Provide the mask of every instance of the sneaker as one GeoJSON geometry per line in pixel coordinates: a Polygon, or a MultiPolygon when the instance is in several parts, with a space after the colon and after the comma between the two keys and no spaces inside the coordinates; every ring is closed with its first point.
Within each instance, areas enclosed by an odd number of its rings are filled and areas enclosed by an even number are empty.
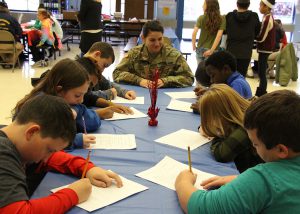
{"type": "Polygon", "coordinates": [[[274,69],[270,69],[272,70],[269,70],[268,75],[269,73],[269,78],[271,79],[275,79],[275,73],[274,69]]]}
{"type": "Polygon", "coordinates": [[[250,78],[254,78],[254,74],[252,69],[248,69],[246,76],[246,77],[250,78]]]}
{"type": "Polygon", "coordinates": [[[36,67],[40,67],[41,65],[42,60],[38,60],[40,61],[36,61],[33,65],[30,66],[34,68],[36,67]]]}

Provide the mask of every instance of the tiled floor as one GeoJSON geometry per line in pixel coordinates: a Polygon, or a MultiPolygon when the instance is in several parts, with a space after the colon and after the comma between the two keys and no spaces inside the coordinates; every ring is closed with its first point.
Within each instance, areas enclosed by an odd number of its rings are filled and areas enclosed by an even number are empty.
{"type": "MultiPolygon", "coordinates": [[[[74,59],[76,55],[80,52],[77,44],[70,44],[71,50],[68,52],[65,47],[62,52],[62,56],[55,61],[51,60],[49,67],[39,68],[32,68],[33,62],[25,62],[22,67],[23,68],[18,68],[12,73],[10,69],[4,69],[0,66],[0,124],[7,124],[11,122],[11,111],[19,100],[25,96],[32,89],[30,77],[38,77],[43,72],[54,65],[57,61],[63,58],[69,58],[74,59]]],[[[282,89],[288,89],[295,90],[300,94],[300,79],[296,82],[292,82],[286,87],[282,87],[276,84],[275,84],[273,80],[269,80],[268,87],[268,91],[272,91],[282,89]]],[[[116,57],[115,63],[108,68],[104,72],[104,76],[112,78],[111,77],[113,69],[123,56],[124,55],[123,50],[124,46],[114,46],[115,53],[116,57]]],[[[188,56],[188,62],[193,72],[196,70],[197,63],[196,65],[195,55],[188,56]]],[[[253,93],[258,85],[258,79],[256,78],[254,79],[247,79],[251,86],[253,93]]],[[[299,69],[299,62],[298,67],[299,69]]]]}

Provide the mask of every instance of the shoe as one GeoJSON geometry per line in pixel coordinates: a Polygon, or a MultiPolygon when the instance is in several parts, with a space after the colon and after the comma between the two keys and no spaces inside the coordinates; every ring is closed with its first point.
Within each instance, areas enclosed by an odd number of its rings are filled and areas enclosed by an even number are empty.
{"type": "Polygon", "coordinates": [[[36,61],[33,65],[30,66],[34,68],[36,67],[40,67],[41,65],[42,60],[38,60],[40,61],[36,61]]]}
{"type": "Polygon", "coordinates": [[[272,70],[268,70],[267,72],[269,75],[270,80],[271,79],[275,79],[275,73],[274,69],[270,69],[272,70]]]}
{"type": "Polygon", "coordinates": [[[257,87],[256,91],[255,96],[259,97],[267,93],[267,91],[263,90],[259,87],[257,87]]]}
{"type": "Polygon", "coordinates": [[[246,76],[246,77],[250,78],[254,78],[254,75],[252,69],[248,69],[246,76]]]}

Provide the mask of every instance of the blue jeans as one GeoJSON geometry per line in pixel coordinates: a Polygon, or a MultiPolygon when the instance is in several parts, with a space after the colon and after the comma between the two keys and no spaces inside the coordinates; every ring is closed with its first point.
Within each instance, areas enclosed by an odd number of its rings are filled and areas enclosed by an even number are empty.
{"type": "Polygon", "coordinates": [[[199,49],[197,46],[196,51],[196,56],[197,64],[198,64],[206,58],[204,57],[203,56],[204,52],[210,49],[201,47],[199,49]]]}

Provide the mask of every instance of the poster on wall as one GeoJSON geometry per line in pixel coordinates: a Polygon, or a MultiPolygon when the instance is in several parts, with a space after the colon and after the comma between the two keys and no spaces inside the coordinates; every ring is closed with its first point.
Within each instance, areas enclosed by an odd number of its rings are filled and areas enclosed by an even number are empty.
{"type": "Polygon", "coordinates": [[[273,9],[273,15],[275,19],[279,19],[283,22],[281,23],[289,23],[287,24],[293,23],[294,17],[295,1],[293,0],[278,0],[280,1],[276,1],[276,3],[273,9]]]}

